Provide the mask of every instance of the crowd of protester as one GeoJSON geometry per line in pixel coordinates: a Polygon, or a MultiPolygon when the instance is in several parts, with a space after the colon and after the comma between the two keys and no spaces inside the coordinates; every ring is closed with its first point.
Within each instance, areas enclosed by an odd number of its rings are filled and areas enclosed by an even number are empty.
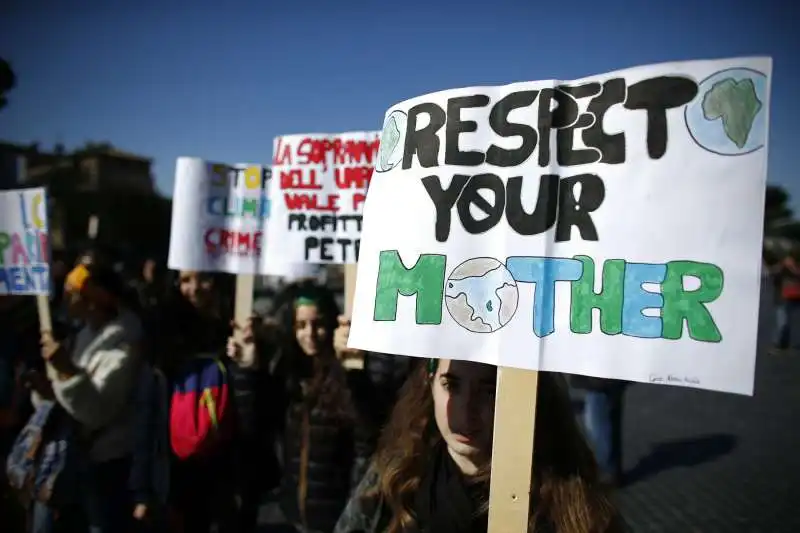
{"type": "MultiPolygon", "coordinates": [[[[269,312],[238,325],[232,321],[231,279],[197,272],[168,273],[148,259],[131,279],[110,256],[94,249],[70,261],[53,262],[52,331],[41,331],[33,297],[0,296],[0,451],[7,459],[0,512],[4,531],[26,533],[93,532],[256,532],[260,507],[267,498],[277,502],[289,530],[312,533],[486,532],[496,367],[446,358],[430,360],[348,350],[349,319],[341,316],[334,293],[310,279],[290,283],[274,296],[269,312]],[[364,368],[345,368],[342,360],[362,359],[364,368]]],[[[626,528],[610,497],[613,486],[622,482],[621,433],[624,382],[574,377],[571,386],[585,391],[584,432],[578,425],[563,377],[543,372],[540,382],[529,531],[540,533],[613,533],[626,528]]],[[[800,303],[800,271],[791,259],[764,272],[781,280],[778,293],[785,303],[785,343],[796,346],[793,325],[800,303]]]]}

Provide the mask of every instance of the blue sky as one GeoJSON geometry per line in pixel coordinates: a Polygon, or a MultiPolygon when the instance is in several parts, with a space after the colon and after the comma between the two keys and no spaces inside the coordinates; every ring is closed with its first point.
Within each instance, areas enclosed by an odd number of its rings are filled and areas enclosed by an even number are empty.
{"type": "Polygon", "coordinates": [[[212,4],[206,0],[155,3],[151,0],[130,2],[11,0],[0,12],[0,54],[10,60],[20,79],[9,107],[0,114],[0,138],[15,141],[39,141],[48,148],[58,141],[71,148],[90,140],[107,140],[126,150],[151,156],[159,189],[170,195],[175,157],[189,155],[229,162],[269,162],[273,136],[291,133],[380,129],[384,111],[395,102],[432,91],[454,87],[553,78],[568,80],[620,68],[664,61],[770,54],[774,59],[769,180],[789,188],[795,208],[800,208],[800,178],[793,162],[800,112],[794,89],[800,87],[800,42],[788,2],[782,12],[778,0],[705,2],[683,0],[535,2],[494,0],[490,2],[306,0],[294,3],[269,0],[212,4]]]}

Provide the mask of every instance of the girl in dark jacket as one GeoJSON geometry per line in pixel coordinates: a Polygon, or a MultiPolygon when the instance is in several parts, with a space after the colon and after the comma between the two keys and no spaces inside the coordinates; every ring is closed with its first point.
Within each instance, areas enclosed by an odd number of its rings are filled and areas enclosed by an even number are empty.
{"type": "Polygon", "coordinates": [[[346,372],[337,358],[333,345],[333,333],[337,324],[338,308],[330,291],[309,283],[289,285],[279,299],[276,312],[283,334],[277,355],[269,363],[269,372],[283,388],[273,403],[278,409],[282,420],[283,476],[280,491],[281,507],[288,521],[304,532],[331,532],[352,490],[362,476],[375,442],[376,430],[369,408],[370,394],[368,382],[358,371],[346,372]]]}

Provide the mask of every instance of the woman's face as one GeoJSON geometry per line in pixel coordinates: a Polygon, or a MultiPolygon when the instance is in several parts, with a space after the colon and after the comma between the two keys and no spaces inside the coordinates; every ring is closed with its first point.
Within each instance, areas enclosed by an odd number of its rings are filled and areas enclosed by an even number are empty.
{"type": "Polygon", "coordinates": [[[181,271],[179,274],[179,288],[182,296],[196,308],[206,308],[211,305],[213,298],[214,285],[212,278],[197,272],[189,271],[181,271]]]}
{"type": "Polygon", "coordinates": [[[297,342],[304,354],[308,356],[315,356],[319,354],[330,333],[325,326],[323,318],[316,305],[310,304],[305,305],[298,305],[295,309],[295,333],[297,342]]]}
{"type": "Polygon", "coordinates": [[[466,461],[473,464],[488,459],[491,453],[493,430],[496,378],[496,366],[477,363],[443,359],[438,361],[438,367],[431,383],[436,423],[452,457],[461,466],[466,461]]]}

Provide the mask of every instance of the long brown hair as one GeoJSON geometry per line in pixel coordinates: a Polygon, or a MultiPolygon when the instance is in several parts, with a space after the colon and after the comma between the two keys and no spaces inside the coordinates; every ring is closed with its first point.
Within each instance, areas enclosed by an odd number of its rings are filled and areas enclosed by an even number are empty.
{"type": "MultiPolygon", "coordinates": [[[[535,453],[529,531],[534,533],[539,525],[548,524],[555,533],[611,533],[619,530],[618,514],[599,478],[596,462],[577,425],[565,389],[555,375],[542,372],[539,378],[538,403],[534,449],[535,453]]],[[[419,487],[429,451],[442,439],[434,419],[430,377],[424,365],[419,365],[406,382],[387,426],[382,434],[373,464],[379,479],[377,486],[364,497],[382,500],[389,508],[392,516],[387,533],[401,533],[415,524],[412,508],[414,494],[419,487]]],[[[479,476],[478,482],[488,483],[490,465],[486,465],[486,474],[479,476]]],[[[487,502],[481,512],[489,510],[487,502]]]]}
{"type": "Polygon", "coordinates": [[[307,528],[307,504],[312,422],[312,412],[319,409],[325,417],[337,418],[338,427],[345,428],[356,423],[357,416],[353,398],[350,391],[345,370],[333,353],[333,335],[339,312],[338,306],[332,293],[324,287],[308,282],[290,284],[276,299],[276,314],[282,327],[279,342],[280,358],[283,363],[283,370],[279,372],[284,380],[288,395],[288,415],[297,421],[299,432],[299,464],[297,494],[298,509],[301,523],[307,528]],[[295,331],[296,323],[296,309],[301,301],[316,306],[328,335],[324,340],[324,345],[319,355],[312,357],[305,355],[297,342],[295,331]]]}

